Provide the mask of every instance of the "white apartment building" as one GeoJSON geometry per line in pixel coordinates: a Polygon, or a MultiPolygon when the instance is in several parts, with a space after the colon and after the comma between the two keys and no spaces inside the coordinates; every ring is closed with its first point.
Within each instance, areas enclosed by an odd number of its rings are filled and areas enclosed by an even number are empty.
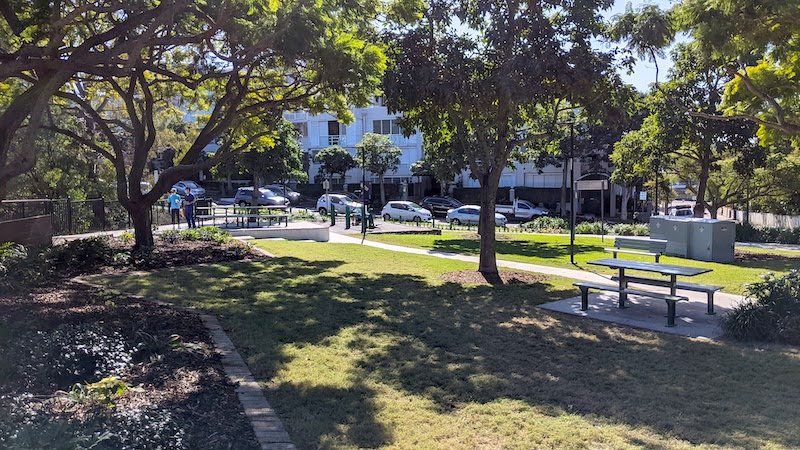
{"type": "MultiPolygon", "coordinates": [[[[313,181],[319,170],[319,165],[313,161],[313,156],[321,150],[332,145],[338,145],[346,149],[355,157],[356,153],[355,145],[361,140],[364,134],[369,132],[387,135],[402,151],[399,165],[396,171],[385,174],[385,184],[417,181],[412,179],[411,165],[422,158],[423,139],[421,133],[417,132],[408,137],[404,136],[396,120],[401,115],[389,113],[387,108],[383,105],[381,99],[377,99],[372,105],[362,108],[355,108],[351,110],[355,118],[348,126],[338,121],[337,117],[326,113],[313,116],[303,111],[287,113],[283,116],[295,125],[301,135],[300,139],[303,149],[311,158],[309,170],[309,180],[313,181]]],[[[361,183],[363,173],[359,167],[347,171],[345,178],[332,180],[334,184],[348,183],[353,184],[361,183]]],[[[378,182],[377,177],[367,171],[366,178],[367,182],[378,182]]]]}

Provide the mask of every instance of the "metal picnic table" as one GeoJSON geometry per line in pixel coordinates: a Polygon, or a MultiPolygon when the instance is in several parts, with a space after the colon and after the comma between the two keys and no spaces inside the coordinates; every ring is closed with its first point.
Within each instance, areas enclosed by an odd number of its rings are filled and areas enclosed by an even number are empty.
{"type": "MultiPolygon", "coordinates": [[[[664,285],[670,288],[670,295],[676,295],[677,283],[677,276],[691,277],[710,272],[713,269],[682,266],[669,264],[645,262],[641,261],[608,258],[588,262],[588,264],[618,269],[619,271],[619,306],[623,308],[627,297],[626,291],[629,278],[625,274],[625,270],[635,270],[661,274],[670,277],[668,282],[664,280],[664,285]]],[[[633,277],[640,280],[642,279],[638,277],[633,277]]]]}

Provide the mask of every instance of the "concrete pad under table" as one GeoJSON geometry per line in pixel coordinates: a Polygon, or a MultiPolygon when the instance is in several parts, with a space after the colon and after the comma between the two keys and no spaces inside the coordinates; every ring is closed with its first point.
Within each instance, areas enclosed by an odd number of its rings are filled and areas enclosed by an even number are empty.
{"type": "Polygon", "coordinates": [[[666,327],[667,306],[665,301],[651,298],[629,295],[624,309],[617,308],[618,294],[602,292],[589,295],[589,310],[581,311],[581,297],[579,296],[540,305],[543,309],[560,312],[623,325],[691,337],[700,337],[715,339],[721,336],[720,320],[731,308],[731,302],[721,296],[715,297],[715,315],[706,315],[707,305],[704,300],[694,299],[678,302],[676,308],[676,326],[666,327]]]}

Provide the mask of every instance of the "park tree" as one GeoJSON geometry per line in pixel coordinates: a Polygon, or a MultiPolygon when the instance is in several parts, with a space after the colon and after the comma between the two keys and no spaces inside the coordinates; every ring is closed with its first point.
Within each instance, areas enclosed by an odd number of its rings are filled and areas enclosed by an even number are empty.
{"type": "Polygon", "coordinates": [[[343,179],[347,171],[357,166],[355,161],[350,153],[345,149],[338,145],[332,145],[318,152],[314,157],[314,161],[320,165],[320,171],[327,179],[337,174],[341,174],[343,179]]]}
{"type": "Polygon", "coordinates": [[[597,98],[610,85],[603,80],[611,76],[611,56],[600,51],[595,43],[605,29],[598,11],[611,6],[611,1],[572,1],[534,2],[511,0],[500,2],[446,1],[432,0],[417,21],[396,31],[393,36],[391,65],[384,82],[384,90],[389,108],[405,113],[402,120],[404,129],[420,129],[432,145],[428,150],[445,149],[457,153],[460,160],[466,160],[472,175],[481,185],[479,227],[481,236],[479,270],[486,276],[497,277],[494,213],[496,196],[502,170],[507,166],[514,152],[523,149],[532,142],[549,136],[564,111],[580,105],[588,114],[603,108],[597,98]]]}
{"type": "Polygon", "coordinates": [[[800,34],[800,8],[793,1],[714,0],[684,0],[673,9],[675,20],[679,28],[689,33],[696,45],[706,54],[718,61],[721,69],[727,72],[728,78],[724,91],[724,99],[716,111],[699,111],[689,107],[690,112],[696,116],[718,121],[745,120],[760,126],[759,136],[775,132],[789,136],[795,140],[800,138],[800,49],[797,45],[800,34]]]}
{"type": "Polygon", "coordinates": [[[442,149],[426,151],[429,146],[436,144],[426,142],[423,157],[423,158],[412,164],[411,169],[414,175],[421,176],[428,175],[433,177],[440,184],[440,195],[444,196],[447,191],[448,184],[452,182],[457,175],[468,165],[462,154],[454,152],[446,157],[440,156],[448,150],[442,149]],[[433,155],[439,155],[438,157],[433,155]]]}
{"type": "Polygon", "coordinates": [[[48,103],[54,94],[75,77],[88,77],[118,75],[130,70],[149,41],[156,41],[164,47],[185,45],[207,39],[220,31],[219,26],[233,9],[219,8],[219,2],[208,2],[203,8],[188,0],[139,1],[98,0],[90,2],[64,2],[11,0],[0,2],[0,106],[0,199],[5,198],[10,180],[34,168],[39,150],[46,147],[45,142],[36,138],[47,115],[48,103]],[[192,12],[206,17],[206,27],[182,27],[176,18],[192,12]]]}
{"type": "Polygon", "coordinates": [[[400,161],[400,157],[402,153],[401,149],[392,142],[387,135],[372,133],[365,133],[360,142],[356,144],[357,153],[356,158],[357,162],[363,170],[367,170],[378,176],[379,180],[380,190],[381,205],[386,204],[384,181],[384,177],[387,172],[396,171],[400,161]]]}
{"type": "Polygon", "coordinates": [[[373,19],[378,10],[377,4],[354,4],[332,0],[309,4],[286,1],[229,0],[203,2],[182,2],[183,8],[171,12],[166,19],[153,25],[158,30],[151,39],[141,42],[133,59],[110,72],[90,73],[78,77],[57,92],[54,107],[72,111],[82,120],[81,126],[71,127],[52,124],[48,128],[96,151],[110,161],[115,169],[117,198],[130,214],[135,228],[136,247],[151,246],[153,242],[149,209],[176,181],[252,148],[267,148],[278,133],[276,125],[284,110],[308,109],[313,112],[328,110],[349,119],[349,104],[367,104],[378,83],[385,64],[383,54],[378,46],[371,44],[373,19]],[[196,131],[188,148],[179,149],[175,165],[163,171],[151,190],[141,193],[140,184],[148,159],[154,155],[157,138],[156,112],[170,105],[196,112],[196,131]],[[218,146],[212,158],[204,158],[204,150],[213,144],[218,146]]]}

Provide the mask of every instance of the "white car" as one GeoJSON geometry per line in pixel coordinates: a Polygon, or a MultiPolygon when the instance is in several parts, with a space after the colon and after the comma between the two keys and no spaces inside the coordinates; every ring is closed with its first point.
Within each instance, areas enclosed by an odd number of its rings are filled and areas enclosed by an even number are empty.
{"type": "MultiPolygon", "coordinates": [[[[477,225],[479,222],[480,210],[480,206],[474,205],[466,205],[449,210],[446,217],[448,222],[455,225],[465,224],[466,225],[477,225]]],[[[506,226],[508,219],[500,213],[494,213],[496,226],[506,226]]]]}
{"type": "Polygon", "coordinates": [[[394,219],[398,220],[419,222],[424,221],[430,221],[432,217],[431,212],[416,203],[408,201],[391,201],[384,206],[381,213],[382,217],[386,220],[394,219]]]}
{"type": "Polygon", "coordinates": [[[345,214],[347,206],[349,206],[351,214],[360,215],[361,213],[362,204],[354,201],[344,194],[324,194],[317,200],[316,209],[320,214],[328,214],[329,210],[328,211],[329,206],[338,213],[345,214]],[[330,197],[330,206],[329,204],[328,197],[330,197]]]}

